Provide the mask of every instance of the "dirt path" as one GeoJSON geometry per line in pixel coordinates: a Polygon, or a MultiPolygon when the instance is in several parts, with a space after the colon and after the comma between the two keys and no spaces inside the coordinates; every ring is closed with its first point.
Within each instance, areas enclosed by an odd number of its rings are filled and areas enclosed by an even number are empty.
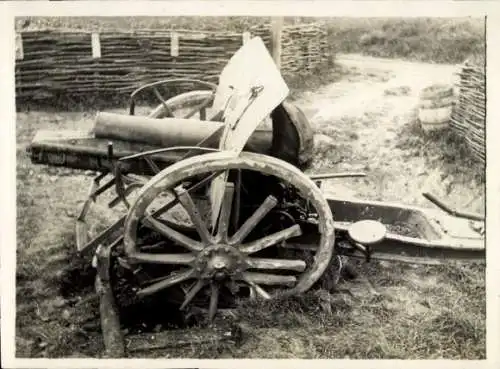
{"type": "Polygon", "coordinates": [[[404,101],[399,101],[394,107],[393,115],[403,113],[416,104],[419,92],[425,87],[432,84],[453,84],[455,78],[454,74],[457,70],[457,66],[402,61],[398,60],[377,58],[355,55],[339,55],[336,60],[338,64],[345,67],[358,69],[363,77],[367,76],[372,78],[364,79],[357,84],[347,83],[330,85],[321,90],[316,98],[315,102],[318,113],[312,116],[311,120],[340,117],[352,114],[357,115],[362,114],[366,107],[370,108],[384,105],[386,98],[385,91],[404,87],[409,89],[407,94],[400,94],[400,97],[405,97],[404,101]],[[344,92],[332,103],[331,98],[339,94],[339,90],[344,92]],[[331,104],[323,104],[325,99],[331,104]],[[377,77],[373,82],[373,77],[377,77]]]}
{"type": "Polygon", "coordinates": [[[337,59],[337,63],[345,67],[356,70],[357,74],[345,80],[323,87],[316,91],[304,95],[298,103],[310,119],[315,128],[329,136],[335,141],[335,145],[347,153],[337,162],[333,163],[336,170],[364,170],[368,175],[367,180],[352,180],[352,185],[347,189],[339,183],[328,183],[327,189],[336,192],[341,188],[342,193],[381,200],[400,201],[417,204],[423,204],[425,200],[420,195],[422,191],[429,190],[443,197],[460,207],[468,207],[474,211],[484,211],[484,205],[474,189],[478,186],[464,178],[451,178],[438,164],[431,168],[424,155],[409,155],[407,150],[401,148],[401,132],[410,125],[415,125],[415,109],[418,103],[420,91],[427,86],[434,84],[453,84],[458,66],[452,65],[441,65],[375,58],[356,55],[340,55],[337,59]]]}

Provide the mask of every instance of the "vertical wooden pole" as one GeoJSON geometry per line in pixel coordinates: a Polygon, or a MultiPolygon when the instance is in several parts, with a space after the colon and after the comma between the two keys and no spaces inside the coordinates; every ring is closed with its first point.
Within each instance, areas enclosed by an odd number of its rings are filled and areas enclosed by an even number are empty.
{"type": "Polygon", "coordinates": [[[92,57],[95,58],[101,58],[101,49],[100,38],[99,33],[94,32],[91,36],[92,53],[92,57]]]}
{"type": "Polygon", "coordinates": [[[179,34],[176,32],[171,32],[171,42],[170,44],[171,48],[170,52],[172,57],[178,57],[179,55],[179,34]]]}
{"type": "Polygon", "coordinates": [[[283,17],[273,17],[271,26],[272,38],[271,48],[272,52],[272,56],[275,62],[279,69],[281,69],[281,38],[284,19],[283,17]]]}
{"type": "Polygon", "coordinates": [[[18,32],[16,32],[15,37],[15,44],[16,50],[15,59],[18,60],[22,60],[24,59],[24,55],[23,44],[22,34],[18,32]]]}
{"type": "Polygon", "coordinates": [[[246,31],[242,33],[242,42],[244,46],[249,40],[250,40],[251,36],[250,32],[246,31]]]}
{"type": "MultiPolygon", "coordinates": [[[[15,63],[19,60],[23,60],[24,59],[24,55],[23,44],[22,34],[18,32],[16,32],[15,37],[15,63]]],[[[21,73],[17,74],[19,68],[19,72],[21,72],[21,67],[17,67],[15,69],[16,76],[15,87],[16,94],[21,93],[22,85],[21,73]]]]}

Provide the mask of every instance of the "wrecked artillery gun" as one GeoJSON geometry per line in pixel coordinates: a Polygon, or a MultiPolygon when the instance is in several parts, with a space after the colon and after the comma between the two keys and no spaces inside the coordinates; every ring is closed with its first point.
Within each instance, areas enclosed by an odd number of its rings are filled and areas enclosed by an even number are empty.
{"type": "Polygon", "coordinates": [[[219,85],[194,80],[174,79],[148,84],[132,93],[129,115],[98,113],[92,132],[70,131],[38,132],[28,150],[33,163],[101,172],[93,181],[76,223],[76,243],[79,254],[88,256],[97,270],[96,286],[100,299],[101,324],[107,350],[111,356],[122,356],[125,351],[120,326],[120,314],[137,301],[159,296],[184,310],[195,306],[208,312],[209,321],[215,318],[219,306],[229,306],[235,298],[271,298],[303,293],[311,288],[340,255],[352,257],[410,262],[437,262],[441,259],[485,259],[483,215],[455,212],[429,194],[423,194],[441,209],[435,209],[327,196],[320,188],[323,180],[364,175],[360,173],[305,174],[313,158],[313,133],[306,117],[298,107],[286,101],[288,89],[261,39],[252,39],[235,54],[221,74],[219,85]],[[127,212],[97,235],[90,236],[86,216],[90,206],[100,196],[113,189],[115,193],[108,206],[125,205],[127,212]],[[161,103],[146,117],[135,115],[137,97],[146,91],[153,92],[161,103]],[[187,82],[203,87],[165,100],[158,88],[187,82]],[[411,234],[400,234],[391,227],[397,223],[411,230],[411,234]],[[266,119],[271,121],[272,129],[258,127],[266,119]]]}

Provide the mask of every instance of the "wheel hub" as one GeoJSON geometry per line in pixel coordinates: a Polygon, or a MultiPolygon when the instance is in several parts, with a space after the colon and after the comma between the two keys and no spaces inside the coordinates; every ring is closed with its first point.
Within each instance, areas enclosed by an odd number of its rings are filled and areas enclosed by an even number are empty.
{"type": "Polygon", "coordinates": [[[195,267],[201,278],[206,279],[214,279],[219,281],[243,271],[245,267],[244,256],[234,247],[225,244],[216,245],[207,247],[200,253],[195,263],[195,267]]]}

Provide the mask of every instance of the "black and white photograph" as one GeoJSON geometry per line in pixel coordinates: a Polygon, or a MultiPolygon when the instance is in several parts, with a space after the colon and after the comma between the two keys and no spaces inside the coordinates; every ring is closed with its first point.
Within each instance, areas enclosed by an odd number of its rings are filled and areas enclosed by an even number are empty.
{"type": "MultiPolygon", "coordinates": [[[[487,293],[486,216],[495,205],[486,193],[492,154],[487,147],[487,55],[490,18],[485,14],[373,15],[360,8],[359,15],[289,14],[134,15],[51,13],[15,15],[11,23],[13,117],[13,153],[14,203],[15,231],[10,245],[2,245],[2,275],[12,272],[12,348],[15,359],[88,359],[209,359],[456,360],[490,361],[487,303],[499,295],[487,293]],[[15,252],[15,267],[3,256],[15,252]]],[[[5,334],[6,299],[2,298],[2,327],[5,334]]]]}

